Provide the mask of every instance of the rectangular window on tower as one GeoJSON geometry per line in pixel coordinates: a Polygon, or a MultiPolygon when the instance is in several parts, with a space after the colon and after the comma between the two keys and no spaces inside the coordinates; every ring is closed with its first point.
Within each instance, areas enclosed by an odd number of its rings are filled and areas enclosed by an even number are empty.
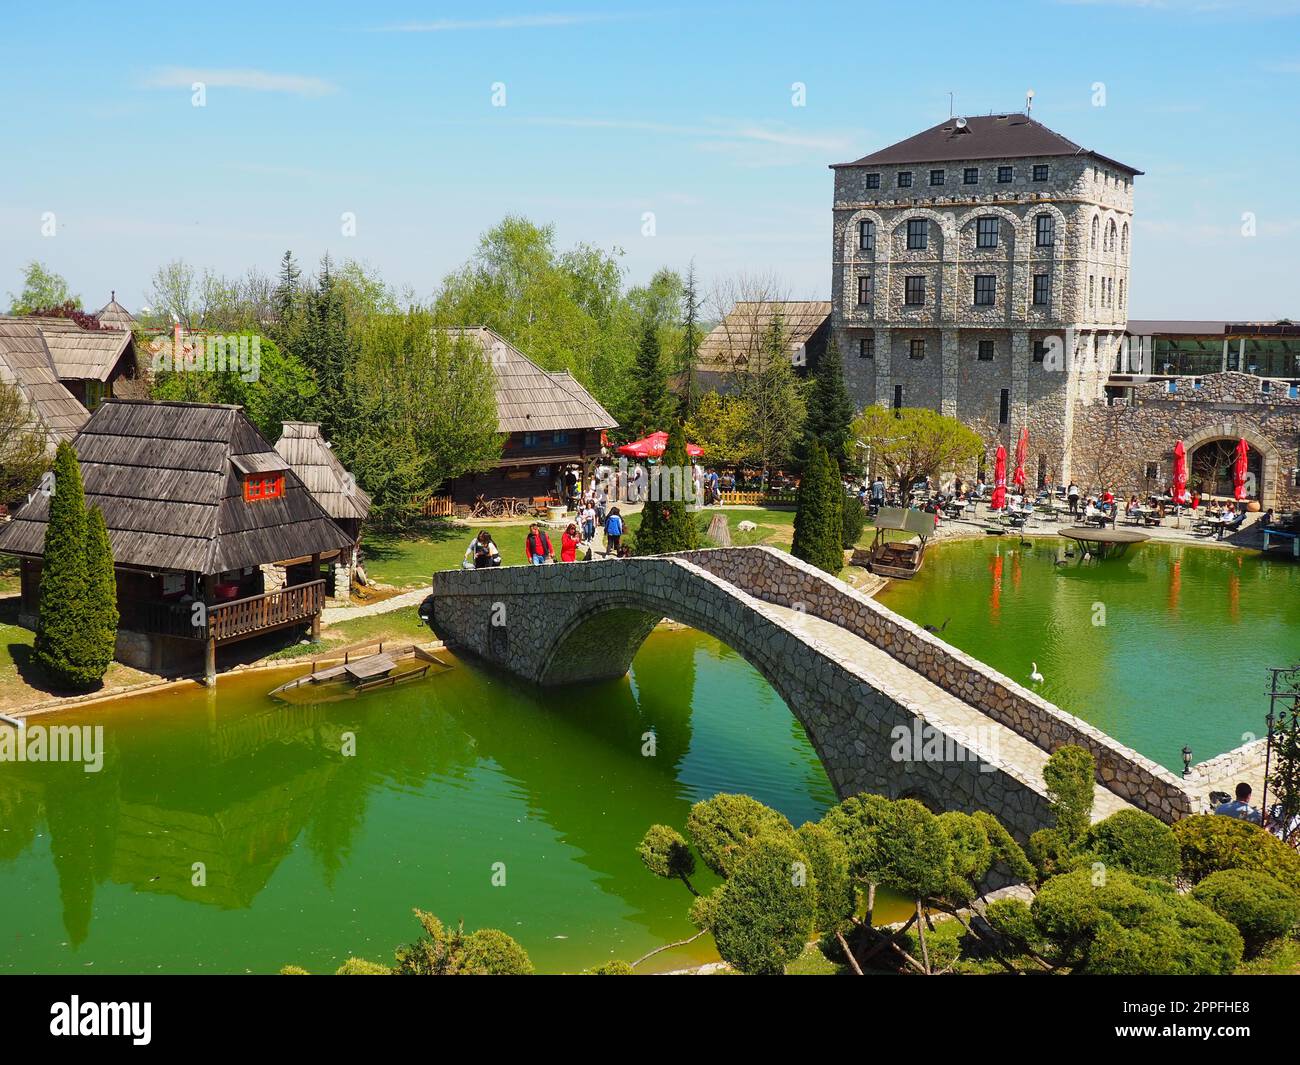
{"type": "Polygon", "coordinates": [[[905,277],[905,306],[923,306],[925,302],[925,275],[910,275],[905,277]]]}
{"type": "Polygon", "coordinates": [[[977,355],[978,361],[993,361],[995,352],[994,341],[988,340],[982,340],[978,342],[977,355]]]}
{"type": "Polygon", "coordinates": [[[874,346],[875,344],[874,337],[862,337],[859,341],[859,357],[865,359],[874,359],[874,346]]]}
{"type": "Polygon", "coordinates": [[[977,219],[976,248],[997,248],[999,241],[999,219],[995,217],[982,217],[977,219]]]}
{"type": "Polygon", "coordinates": [[[996,275],[976,274],[974,278],[974,306],[994,306],[996,301],[996,275]]]}
{"type": "Polygon", "coordinates": [[[1009,420],[1009,389],[1000,389],[999,417],[999,424],[1008,424],[1009,420]]]}
{"type": "Polygon", "coordinates": [[[859,275],[857,279],[857,301],[859,305],[864,305],[870,302],[872,294],[871,275],[859,275]]]}

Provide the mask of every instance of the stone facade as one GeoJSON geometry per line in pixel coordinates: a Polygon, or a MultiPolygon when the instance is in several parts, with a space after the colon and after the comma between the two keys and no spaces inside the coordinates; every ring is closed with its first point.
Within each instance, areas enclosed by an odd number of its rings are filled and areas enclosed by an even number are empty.
{"type": "Polygon", "coordinates": [[[1046,753],[1065,743],[1082,743],[1097,757],[1099,790],[1171,821],[1192,811],[1192,800],[1174,775],[907,621],[849,586],[781,552],[766,548],[734,548],[577,565],[435,573],[432,628],[454,648],[467,650],[526,679],[547,685],[622,676],[645,637],[666,616],[716,636],[742,654],[771,684],[803,726],[841,797],[867,790],[893,796],[915,795],[938,809],[991,810],[1022,836],[1050,821],[1041,770],[1046,753]],[[895,727],[917,722],[941,731],[969,758],[900,763],[889,756],[895,727]],[[801,622],[813,617],[882,651],[906,669],[873,667],[866,654],[846,657],[838,641],[828,641],[801,622]],[[954,729],[934,709],[944,699],[972,708],[988,728],[954,729]],[[1013,758],[984,738],[1004,729],[1028,741],[1013,758]]]}
{"type": "Polygon", "coordinates": [[[1260,456],[1259,501],[1264,509],[1292,510],[1300,506],[1297,470],[1300,465],[1300,399],[1289,398],[1285,390],[1262,392],[1267,381],[1251,374],[1231,371],[1176,381],[1172,392],[1168,382],[1154,382],[1134,387],[1131,401],[1081,408],[1076,416],[1075,464],[1084,480],[1107,481],[1120,495],[1168,485],[1172,478],[1174,443],[1182,439],[1191,466],[1196,450],[1205,443],[1244,439],[1260,456]],[[1148,467],[1154,467],[1156,478],[1147,478],[1148,467]]]}
{"type": "Polygon", "coordinates": [[[1127,316],[1134,171],[1085,151],[1081,154],[879,164],[866,162],[836,166],[833,212],[832,331],[844,355],[846,379],[857,402],[933,408],[983,430],[991,452],[1000,443],[1008,446],[1027,425],[1034,450],[1030,463],[1051,483],[1068,479],[1075,408],[1103,401],[1106,376],[1116,357],[1127,316]],[[908,286],[920,278],[924,293],[920,304],[908,303],[908,286]],[[977,302],[977,277],[991,289],[991,303],[977,302]],[[1035,286],[1046,286],[1046,301],[1035,302],[1035,286]],[[899,173],[911,173],[911,187],[899,187],[899,173]],[[931,170],[942,174],[942,184],[930,185],[931,170]],[[1011,180],[998,180],[1009,166],[1011,180]]]}

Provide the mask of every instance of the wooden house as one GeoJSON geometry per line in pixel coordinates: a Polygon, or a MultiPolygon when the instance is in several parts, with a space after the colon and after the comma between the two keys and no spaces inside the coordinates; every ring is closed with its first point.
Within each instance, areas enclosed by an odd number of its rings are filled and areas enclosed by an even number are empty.
{"type": "Polygon", "coordinates": [[[499,431],[504,438],[500,459],[494,469],[457,478],[448,486],[454,505],[470,505],[481,495],[489,500],[506,497],[527,498],[549,495],[566,465],[578,464],[586,475],[601,453],[601,435],[618,423],[568,371],[546,371],[490,328],[478,327],[451,331],[478,340],[489,359],[493,372],[499,431]]]}
{"type": "MultiPolygon", "coordinates": [[[[790,361],[798,373],[815,370],[829,340],[831,303],[827,301],[739,301],[702,341],[696,355],[696,383],[699,388],[728,394],[734,392],[743,375],[759,362],[763,346],[773,325],[779,322],[790,361]]],[[[673,386],[681,388],[680,374],[673,386]]]]}
{"type": "MultiPolygon", "coordinates": [[[[283,422],[281,437],[274,446],[276,450],[330,517],[355,544],[359,544],[362,525],[369,515],[371,499],[342,464],[323,435],[319,423],[283,422]]],[[[340,556],[334,567],[333,595],[344,597],[349,593],[352,571],[357,564],[355,548],[352,552],[340,556]]]]}
{"type": "Polygon", "coordinates": [[[134,335],[130,330],[104,324],[103,328],[88,328],[69,318],[50,316],[2,316],[0,320],[0,330],[21,326],[34,327],[41,333],[58,379],[75,400],[88,410],[93,410],[106,398],[114,395],[124,398],[144,398],[145,394],[141,381],[134,335]]]}
{"type": "MultiPolygon", "coordinates": [[[[118,659],[152,671],[186,671],[202,660],[206,677],[214,677],[220,647],[277,630],[303,625],[317,634],[327,592],[321,566],[353,548],[353,539],[330,518],[286,462],[257,431],[238,406],[109,399],[98,408],[72,440],[81,467],[87,505],[101,508],[109,530],[117,575],[119,620],[118,659]]],[[[50,500],[38,491],[0,531],[0,551],[21,558],[21,622],[34,626],[38,614],[41,564],[50,500]]]]}
{"type": "Polygon", "coordinates": [[[33,320],[11,317],[0,317],[0,382],[17,388],[30,411],[36,427],[43,428],[48,435],[51,455],[58,442],[71,439],[87,420],[88,412],[60,381],[60,377],[43,332],[33,320]]]}

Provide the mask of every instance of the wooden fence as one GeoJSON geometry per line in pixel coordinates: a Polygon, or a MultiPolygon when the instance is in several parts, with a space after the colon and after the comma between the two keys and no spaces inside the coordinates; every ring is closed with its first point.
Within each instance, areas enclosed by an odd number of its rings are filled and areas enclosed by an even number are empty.
{"type": "Polygon", "coordinates": [[[325,597],[325,581],[317,581],[285,587],[278,591],[208,607],[208,636],[219,641],[247,636],[312,618],[323,609],[325,597]]]}
{"type": "Polygon", "coordinates": [[[755,506],[760,505],[787,504],[794,505],[797,501],[797,489],[770,489],[766,491],[722,491],[720,495],[723,504],[728,505],[755,506]]]}
{"type": "Polygon", "coordinates": [[[451,496],[433,496],[428,499],[421,510],[421,515],[425,517],[453,517],[453,505],[451,496]]]}

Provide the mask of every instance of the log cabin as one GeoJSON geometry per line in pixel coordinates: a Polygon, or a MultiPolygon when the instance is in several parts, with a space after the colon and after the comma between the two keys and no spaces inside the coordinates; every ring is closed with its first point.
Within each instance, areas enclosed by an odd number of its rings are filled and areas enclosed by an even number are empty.
{"type": "Polygon", "coordinates": [[[568,371],[546,371],[493,330],[480,326],[449,331],[478,340],[493,368],[499,432],[504,437],[500,459],[492,470],[459,476],[444,488],[458,508],[472,504],[480,495],[489,500],[508,497],[527,498],[549,496],[565,465],[576,464],[582,468],[585,482],[593,464],[601,456],[602,434],[619,424],[568,371]]]}
{"type": "MultiPolygon", "coordinates": [[[[205,679],[215,680],[219,650],[231,644],[278,630],[308,627],[315,638],[328,591],[321,567],[354,548],[354,540],[331,519],[278,452],[260,435],[239,406],[111,399],[102,403],[71,441],[79,459],[87,505],[101,508],[109,530],[115,566],[120,617],[116,657],[127,664],[159,673],[187,673],[202,663],[205,679]]],[[[37,490],[0,531],[0,552],[17,556],[21,563],[20,623],[34,628],[39,614],[41,564],[49,511],[48,497],[37,490]]]]}

